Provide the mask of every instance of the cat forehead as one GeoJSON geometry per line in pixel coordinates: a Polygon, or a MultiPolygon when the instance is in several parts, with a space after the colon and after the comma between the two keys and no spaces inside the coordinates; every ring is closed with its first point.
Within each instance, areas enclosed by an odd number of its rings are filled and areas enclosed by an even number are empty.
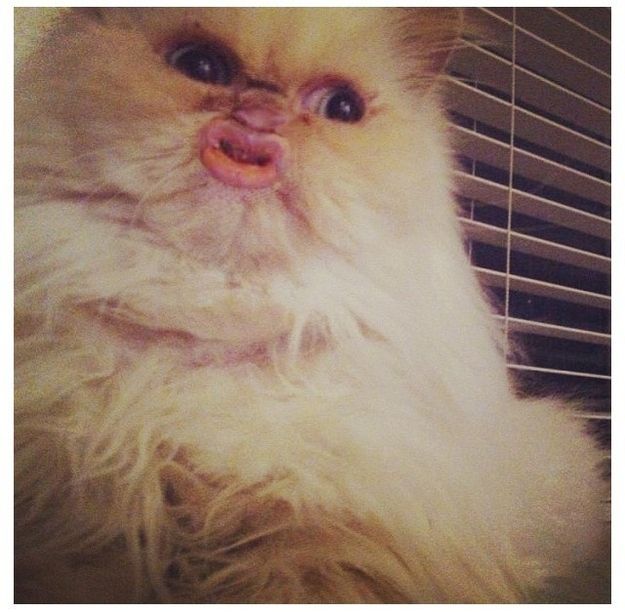
{"type": "Polygon", "coordinates": [[[382,52],[388,41],[387,26],[390,21],[387,9],[302,8],[150,8],[146,9],[115,9],[106,17],[112,22],[130,22],[133,28],[139,28],[155,43],[187,36],[200,39],[205,36],[216,39],[232,49],[248,67],[262,71],[268,67],[292,69],[297,66],[312,63],[340,64],[350,68],[358,63],[369,63],[367,56],[382,52]]]}

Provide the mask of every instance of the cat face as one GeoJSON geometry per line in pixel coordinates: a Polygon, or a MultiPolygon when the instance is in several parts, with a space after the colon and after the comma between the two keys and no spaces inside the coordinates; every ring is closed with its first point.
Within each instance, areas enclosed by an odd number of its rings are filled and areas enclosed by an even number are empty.
{"type": "MultiPolygon", "coordinates": [[[[78,12],[69,23],[70,35],[62,45],[54,40],[30,79],[40,81],[47,101],[47,119],[53,118],[59,136],[46,124],[51,151],[44,153],[52,175],[61,175],[65,184],[83,195],[93,213],[145,231],[148,237],[196,259],[237,271],[289,265],[307,250],[325,244],[348,252],[363,212],[376,213],[394,199],[392,215],[406,207],[404,189],[398,189],[399,176],[412,176],[421,181],[426,174],[419,159],[429,147],[431,114],[425,93],[405,95],[411,75],[429,72],[425,54],[406,62],[393,41],[401,32],[399,16],[387,10],[113,9],[98,13],[78,12]],[[413,118],[415,97],[422,108],[420,121],[413,118]]],[[[422,28],[424,45],[433,28],[422,28]]]]}

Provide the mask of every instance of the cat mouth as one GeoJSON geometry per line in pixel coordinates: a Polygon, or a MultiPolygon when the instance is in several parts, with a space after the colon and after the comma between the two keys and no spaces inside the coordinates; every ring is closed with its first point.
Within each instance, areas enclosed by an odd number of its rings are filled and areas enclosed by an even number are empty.
{"type": "Polygon", "coordinates": [[[216,118],[199,131],[200,159],[203,165],[214,178],[229,186],[247,189],[257,189],[271,186],[281,178],[285,168],[288,146],[285,140],[275,134],[260,132],[246,127],[230,119],[216,118]]]}
{"type": "Polygon", "coordinates": [[[218,144],[217,150],[222,152],[226,157],[236,162],[237,163],[265,167],[270,163],[272,158],[270,154],[266,153],[250,151],[246,148],[240,147],[225,139],[221,139],[218,144]]]}

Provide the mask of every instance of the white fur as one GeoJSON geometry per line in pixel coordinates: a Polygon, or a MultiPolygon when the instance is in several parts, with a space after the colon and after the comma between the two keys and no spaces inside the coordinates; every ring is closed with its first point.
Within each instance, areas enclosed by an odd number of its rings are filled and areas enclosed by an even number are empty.
{"type": "MultiPolygon", "coordinates": [[[[293,189],[304,227],[288,216],[271,193],[256,193],[252,207],[242,206],[237,191],[215,185],[207,201],[201,185],[180,196],[180,188],[197,180],[191,144],[206,117],[188,112],[156,127],[148,119],[122,125],[99,154],[87,152],[97,171],[76,177],[70,156],[62,151],[64,119],[39,107],[18,125],[18,158],[64,165],[75,193],[96,193],[98,180],[127,195],[64,197],[18,168],[19,207],[16,213],[16,484],[17,552],[24,599],[291,602],[513,602],[540,598],[550,578],[568,575],[591,557],[603,527],[601,504],[605,491],[596,470],[600,455],[569,413],[551,401],[520,401],[510,390],[498,335],[464,255],[452,199],[444,129],[435,103],[425,95],[416,114],[411,103],[398,102],[387,121],[404,125],[383,145],[389,156],[367,147],[352,159],[339,143],[311,140],[293,149],[303,168],[293,189]],[[138,200],[143,226],[110,222],[110,215],[124,215],[128,198],[138,200]],[[154,330],[156,341],[133,335],[137,326],[154,330]],[[36,123],[46,126],[44,137],[31,139],[36,123]],[[174,153],[152,158],[149,153],[169,146],[174,153]],[[102,320],[128,330],[125,340],[102,320]],[[243,358],[261,346],[263,359],[243,358]],[[72,575],[92,586],[81,592],[72,575]],[[128,584],[114,577],[124,566],[128,584]],[[141,141],[123,139],[129,128],[141,141]]],[[[86,128],[90,135],[104,128],[93,119],[86,128]]]]}

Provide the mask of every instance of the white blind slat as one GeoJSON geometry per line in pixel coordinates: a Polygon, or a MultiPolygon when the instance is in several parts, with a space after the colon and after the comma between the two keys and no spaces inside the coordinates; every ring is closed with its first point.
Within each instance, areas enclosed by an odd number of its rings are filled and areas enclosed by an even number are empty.
{"type": "Polygon", "coordinates": [[[567,89],[608,108],[610,107],[610,78],[602,71],[586,63],[575,58],[532,35],[517,26],[517,52],[523,67],[567,89]]]}
{"type": "MultiPolygon", "coordinates": [[[[611,132],[610,113],[609,109],[521,66],[516,66],[515,70],[517,103],[527,109],[542,109],[552,118],[566,125],[574,125],[589,134],[594,134],[609,141],[611,132]]],[[[509,101],[511,94],[512,68],[511,62],[486,49],[468,43],[466,47],[460,50],[452,57],[449,68],[452,74],[459,74],[464,81],[489,87],[500,95],[509,101]]]]}
{"type": "Polygon", "coordinates": [[[514,251],[528,254],[589,270],[606,274],[610,274],[610,258],[538,238],[521,234],[516,232],[511,232],[509,236],[507,230],[469,219],[461,218],[461,222],[469,238],[497,247],[506,248],[510,237],[510,247],[514,251]]]}
{"type": "Polygon", "coordinates": [[[530,8],[518,8],[516,18],[519,26],[574,57],[581,61],[593,66],[609,76],[611,68],[610,47],[610,41],[601,36],[564,14],[553,9],[545,10],[530,8]]]}
{"type": "Polygon", "coordinates": [[[516,72],[518,101],[523,105],[543,109],[545,113],[559,118],[564,122],[570,123],[585,129],[590,133],[598,135],[606,140],[610,140],[611,130],[611,114],[609,109],[588,99],[522,67],[517,67],[516,72]]]}
{"type": "Polygon", "coordinates": [[[516,291],[538,296],[550,298],[570,303],[584,305],[609,311],[611,307],[611,298],[605,295],[579,289],[519,276],[485,268],[475,267],[475,271],[483,284],[498,288],[507,288],[511,291],[516,291]]]}
{"type": "MultiPolygon", "coordinates": [[[[611,234],[611,223],[609,219],[569,207],[532,194],[513,189],[512,194],[513,209],[517,212],[556,225],[608,240],[611,234]]],[[[454,173],[459,193],[465,197],[485,202],[503,209],[507,209],[509,190],[506,186],[467,173],[460,170],[454,173]]]]}
{"type": "MultiPolygon", "coordinates": [[[[611,186],[608,182],[518,148],[515,151],[515,174],[604,205],[609,206],[611,199],[611,186]]],[[[507,170],[509,165],[510,145],[463,127],[455,125],[451,131],[453,141],[457,151],[466,156],[502,170],[507,170]]]]}
{"type": "Polygon", "coordinates": [[[507,324],[509,330],[515,332],[576,341],[586,343],[610,346],[610,335],[602,333],[568,327],[547,323],[511,317],[504,317],[500,315],[495,315],[496,319],[507,324]]]}
{"type": "Polygon", "coordinates": [[[577,8],[559,7],[561,8],[552,8],[551,10],[576,24],[580,27],[592,33],[603,41],[610,43],[611,31],[611,16],[610,11],[597,11],[590,8],[581,7],[577,8]]]}
{"type": "Polygon", "coordinates": [[[558,124],[551,120],[524,109],[516,108],[515,132],[518,136],[531,142],[549,148],[556,148],[561,151],[574,152],[574,158],[609,174],[611,167],[611,160],[610,147],[606,144],[580,133],[576,132],[572,129],[558,124]]]}
{"type": "MultiPolygon", "coordinates": [[[[515,112],[515,135],[537,145],[567,151],[574,151],[576,160],[608,173],[611,166],[610,147],[606,144],[530,111],[516,107],[515,112]]],[[[461,81],[451,79],[448,89],[448,109],[505,132],[509,130],[512,110],[511,104],[461,81]]]]}
{"type": "Polygon", "coordinates": [[[591,379],[607,381],[611,381],[611,376],[592,373],[568,370],[564,370],[552,368],[544,368],[519,364],[508,364],[507,369],[514,370],[550,374],[554,374],[560,376],[566,376],[591,379]]]}
{"type": "Polygon", "coordinates": [[[486,46],[506,60],[512,60],[512,48],[513,30],[515,39],[517,64],[558,84],[606,107],[610,107],[610,44],[581,28],[574,22],[549,9],[539,8],[516,8],[514,25],[511,14],[507,19],[488,9],[468,9],[468,17],[486,41],[486,46]]]}

